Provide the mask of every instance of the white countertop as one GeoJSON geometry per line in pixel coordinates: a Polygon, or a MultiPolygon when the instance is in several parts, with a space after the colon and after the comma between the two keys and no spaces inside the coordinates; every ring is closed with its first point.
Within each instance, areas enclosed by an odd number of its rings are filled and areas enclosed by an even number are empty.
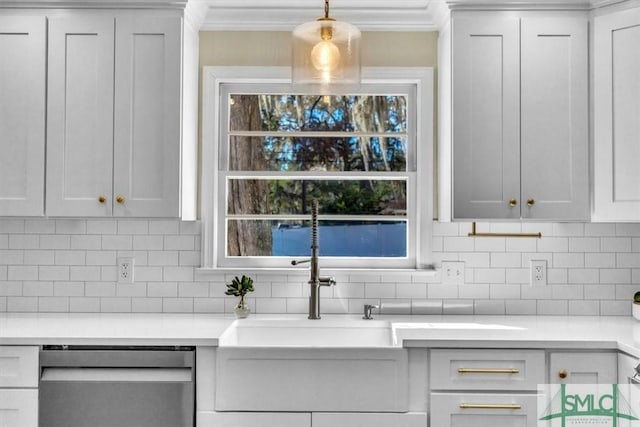
{"type": "Polygon", "coordinates": [[[231,316],[225,316],[186,314],[58,314],[40,313],[36,314],[18,313],[2,313],[0,317],[0,344],[9,345],[36,345],[51,344],[84,345],[194,345],[217,346],[219,336],[231,325],[235,318],[231,316]]]}
{"type": "MultiPolygon", "coordinates": [[[[640,322],[630,317],[604,317],[508,316],[377,316],[376,320],[390,321],[396,339],[405,347],[453,347],[593,349],[618,349],[640,358],[640,322]]],[[[0,318],[0,345],[82,344],[87,345],[189,345],[216,346],[220,337],[236,320],[233,316],[198,314],[53,314],[1,313],[0,318]]],[[[325,315],[319,320],[309,320],[303,315],[251,315],[252,320],[289,320],[298,323],[308,322],[315,327],[330,322],[348,323],[352,320],[362,322],[360,316],[325,315]]]]}

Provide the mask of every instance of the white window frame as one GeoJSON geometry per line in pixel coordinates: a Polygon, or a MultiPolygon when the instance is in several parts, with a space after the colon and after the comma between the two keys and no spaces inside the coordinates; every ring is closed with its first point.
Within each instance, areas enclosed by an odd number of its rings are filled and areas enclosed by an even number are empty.
{"type": "MultiPolygon", "coordinates": [[[[287,257],[260,257],[224,258],[224,230],[221,225],[224,221],[224,213],[218,210],[226,208],[224,190],[220,181],[220,144],[226,144],[221,138],[220,128],[227,125],[221,123],[221,85],[231,83],[290,84],[290,67],[203,67],[202,151],[201,212],[202,226],[202,269],[285,270],[292,270],[287,257]]],[[[336,257],[327,258],[322,265],[331,269],[421,270],[431,268],[431,245],[433,209],[433,149],[434,122],[433,109],[433,70],[429,68],[397,67],[372,67],[363,69],[363,83],[382,85],[395,84],[414,85],[416,99],[415,150],[407,162],[415,162],[415,171],[408,185],[408,202],[411,207],[407,214],[409,237],[407,241],[407,257],[386,263],[380,263],[378,258],[336,257]]]]}

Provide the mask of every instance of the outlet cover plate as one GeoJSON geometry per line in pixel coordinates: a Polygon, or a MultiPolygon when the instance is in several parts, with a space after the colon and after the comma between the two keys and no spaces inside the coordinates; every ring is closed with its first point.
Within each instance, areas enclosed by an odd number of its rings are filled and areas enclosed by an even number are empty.
{"type": "Polygon", "coordinates": [[[134,283],[134,268],[135,262],[134,258],[128,257],[118,258],[118,283],[134,283]]]}
{"type": "Polygon", "coordinates": [[[531,286],[547,286],[547,260],[530,260],[530,282],[531,286]]]}
{"type": "Polygon", "coordinates": [[[442,261],[442,284],[460,285],[464,284],[465,267],[465,263],[462,261],[442,261]]]}

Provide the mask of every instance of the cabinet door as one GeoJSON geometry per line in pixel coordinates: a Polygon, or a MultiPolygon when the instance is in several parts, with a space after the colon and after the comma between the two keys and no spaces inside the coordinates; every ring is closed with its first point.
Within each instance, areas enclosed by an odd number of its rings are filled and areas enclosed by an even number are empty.
{"type": "Polygon", "coordinates": [[[564,352],[555,352],[550,354],[549,365],[549,381],[553,384],[563,383],[576,384],[613,384],[617,383],[617,354],[613,352],[609,353],[597,353],[588,352],[584,353],[564,352]]]}
{"type": "Polygon", "coordinates": [[[594,20],[594,200],[594,220],[603,221],[640,221],[640,152],[640,60],[640,7],[597,17],[594,20]]]}
{"type": "Polygon", "coordinates": [[[49,32],[47,150],[47,214],[53,216],[111,216],[113,148],[113,79],[114,57],[114,17],[79,15],[71,17],[58,17],[50,19],[49,32]]]}
{"type": "Polygon", "coordinates": [[[521,186],[521,212],[523,218],[539,219],[584,219],[589,218],[588,128],[588,23],[586,15],[570,17],[523,18],[521,29],[521,186]]]}
{"type": "Polygon", "coordinates": [[[515,17],[472,14],[453,18],[453,172],[453,218],[520,218],[520,156],[519,19],[515,17]],[[509,206],[512,199],[516,202],[516,206],[509,206]]]}
{"type": "Polygon", "coordinates": [[[472,393],[431,393],[431,404],[430,425],[440,427],[446,426],[451,427],[537,427],[537,394],[494,394],[472,393]]]}
{"type": "Polygon", "coordinates": [[[181,37],[181,17],[147,17],[133,15],[117,19],[116,27],[115,122],[114,157],[114,216],[175,217],[179,215],[180,149],[181,37]]]}
{"type": "Polygon", "coordinates": [[[44,17],[30,17],[0,16],[0,87],[0,216],[36,216],[44,214],[44,162],[45,140],[45,98],[46,22],[44,17]]]}
{"type": "Polygon", "coordinates": [[[425,427],[427,424],[427,413],[412,413],[312,413],[312,427],[333,427],[337,426],[360,427],[425,427]]]}
{"type": "Polygon", "coordinates": [[[196,425],[199,427],[311,427],[311,413],[297,412],[298,413],[275,412],[225,412],[199,411],[196,415],[196,425]]]}
{"type": "Polygon", "coordinates": [[[0,427],[38,427],[38,389],[0,389],[0,427]]]}

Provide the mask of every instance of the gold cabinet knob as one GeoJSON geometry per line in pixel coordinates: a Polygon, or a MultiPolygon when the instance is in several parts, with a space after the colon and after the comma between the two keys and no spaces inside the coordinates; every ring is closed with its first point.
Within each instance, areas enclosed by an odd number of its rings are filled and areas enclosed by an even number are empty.
{"type": "Polygon", "coordinates": [[[119,204],[124,204],[126,199],[125,198],[125,197],[121,195],[117,195],[119,196],[116,196],[116,202],[119,204]]]}
{"type": "Polygon", "coordinates": [[[558,373],[559,378],[563,379],[567,377],[568,375],[568,373],[566,369],[561,369],[558,373]]]}
{"type": "Polygon", "coordinates": [[[535,200],[533,198],[529,198],[528,200],[527,198],[527,205],[530,207],[534,205],[535,204],[535,200]]]}
{"type": "Polygon", "coordinates": [[[107,200],[106,196],[104,195],[100,195],[98,198],[98,202],[101,204],[105,204],[107,200]]]}
{"type": "Polygon", "coordinates": [[[513,198],[509,200],[509,206],[513,208],[514,207],[517,205],[517,200],[514,198],[513,198]]]}

